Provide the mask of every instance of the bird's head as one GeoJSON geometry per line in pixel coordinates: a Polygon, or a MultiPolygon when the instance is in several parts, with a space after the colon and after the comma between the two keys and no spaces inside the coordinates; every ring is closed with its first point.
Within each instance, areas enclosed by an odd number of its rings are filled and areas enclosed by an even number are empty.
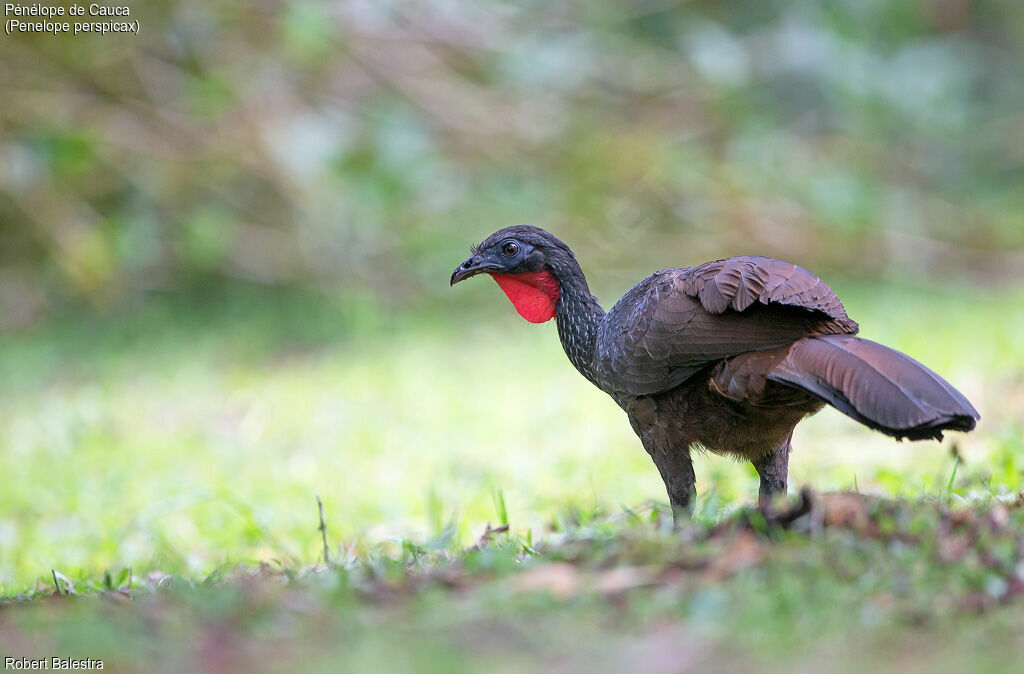
{"type": "Polygon", "coordinates": [[[451,285],[481,273],[490,274],[512,302],[519,314],[529,322],[542,323],[554,317],[556,305],[561,289],[556,270],[562,267],[562,261],[574,258],[571,250],[556,237],[542,229],[527,225],[516,225],[498,230],[473,249],[471,256],[455,269],[450,278],[451,285]]]}

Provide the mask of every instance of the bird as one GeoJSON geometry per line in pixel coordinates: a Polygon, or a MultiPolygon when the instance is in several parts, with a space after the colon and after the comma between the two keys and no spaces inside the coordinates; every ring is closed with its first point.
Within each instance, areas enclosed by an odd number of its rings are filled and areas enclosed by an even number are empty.
{"type": "Polygon", "coordinates": [[[857,335],[859,328],[831,288],[817,276],[795,264],[760,256],[729,257],[694,266],[659,270],[638,283],[606,312],[592,292],[573,251],[555,235],[533,225],[514,225],[492,233],[451,273],[450,286],[483,273],[491,276],[526,321],[539,324],[554,319],[563,350],[578,373],[616,401],[661,474],[676,521],[692,515],[696,494],[692,455],[704,451],[752,462],[759,478],[758,506],[767,510],[776,496],[786,493],[793,431],[798,422],[829,405],[864,425],[899,440],[943,439],[943,431],[972,431],[981,416],[964,395],[930,369],[905,354],[857,335]]]}

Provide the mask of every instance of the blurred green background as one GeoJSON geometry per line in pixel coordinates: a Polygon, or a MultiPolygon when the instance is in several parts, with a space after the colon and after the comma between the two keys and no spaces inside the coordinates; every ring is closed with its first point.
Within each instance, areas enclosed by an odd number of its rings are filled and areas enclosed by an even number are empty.
{"type": "MultiPolygon", "coordinates": [[[[984,418],[977,433],[957,440],[969,471],[986,472],[993,491],[1022,488],[1020,422],[1024,414],[1024,64],[1024,4],[1007,0],[588,2],[190,2],[156,0],[130,7],[141,36],[3,36],[0,48],[0,595],[16,592],[56,567],[73,576],[117,566],[202,573],[228,561],[316,558],[315,493],[324,497],[331,532],[346,546],[422,531],[467,538],[493,516],[492,493],[504,492],[515,528],[538,527],[576,505],[611,510],[665,497],[657,474],[617,408],[577,376],[561,354],[553,328],[523,325],[493,284],[482,280],[450,290],[446,279],[471,245],[503,225],[527,222],[550,229],[572,245],[606,306],[651,270],[752,253],[781,257],[811,269],[832,283],[868,336],[906,351],[944,374],[975,401],[984,418]]],[[[794,460],[794,482],[917,494],[945,487],[952,463],[935,443],[896,445],[829,411],[804,425],[794,460]]],[[[756,481],[750,468],[712,457],[699,462],[701,499],[712,510],[754,500],[756,481]]]]}

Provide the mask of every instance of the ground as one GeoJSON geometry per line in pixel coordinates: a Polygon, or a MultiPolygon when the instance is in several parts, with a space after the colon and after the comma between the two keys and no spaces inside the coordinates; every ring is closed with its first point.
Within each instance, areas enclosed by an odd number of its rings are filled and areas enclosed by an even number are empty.
{"type": "Polygon", "coordinates": [[[865,669],[1005,671],[1024,654],[1018,635],[1024,621],[1021,490],[1024,486],[1024,345],[1024,295],[842,281],[834,284],[867,336],[907,352],[952,380],[984,415],[978,431],[936,443],[894,443],[829,410],[801,425],[794,443],[790,501],[773,522],[746,508],[757,499],[753,469],[713,456],[697,458],[699,501],[693,523],[673,531],[665,515],[663,487],[618,408],[578,376],[561,354],[552,326],[528,326],[496,300],[479,311],[454,303],[422,311],[384,310],[364,298],[244,292],[205,300],[162,298],[128,313],[98,317],[74,316],[1,340],[0,367],[0,655],[102,657],[107,669],[317,670],[329,661],[353,670],[521,669],[674,671],[689,669],[865,669]],[[329,564],[325,565],[316,496],[323,500],[329,564]],[[797,494],[802,484],[814,487],[804,503],[797,494]]]}

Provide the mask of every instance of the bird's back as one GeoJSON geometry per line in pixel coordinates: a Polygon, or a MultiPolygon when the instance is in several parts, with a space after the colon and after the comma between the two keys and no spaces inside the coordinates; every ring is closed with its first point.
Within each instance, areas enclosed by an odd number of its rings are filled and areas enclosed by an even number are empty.
{"type": "Polygon", "coordinates": [[[602,322],[595,347],[595,361],[602,389],[622,394],[647,395],[674,388],[699,371],[723,359],[743,353],[781,347],[807,336],[819,334],[854,334],[858,329],[833,291],[817,276],[791,263],[764,257],[734,257],[690,267],[661,270],[641,281],[618,301],[602,322]]]}

